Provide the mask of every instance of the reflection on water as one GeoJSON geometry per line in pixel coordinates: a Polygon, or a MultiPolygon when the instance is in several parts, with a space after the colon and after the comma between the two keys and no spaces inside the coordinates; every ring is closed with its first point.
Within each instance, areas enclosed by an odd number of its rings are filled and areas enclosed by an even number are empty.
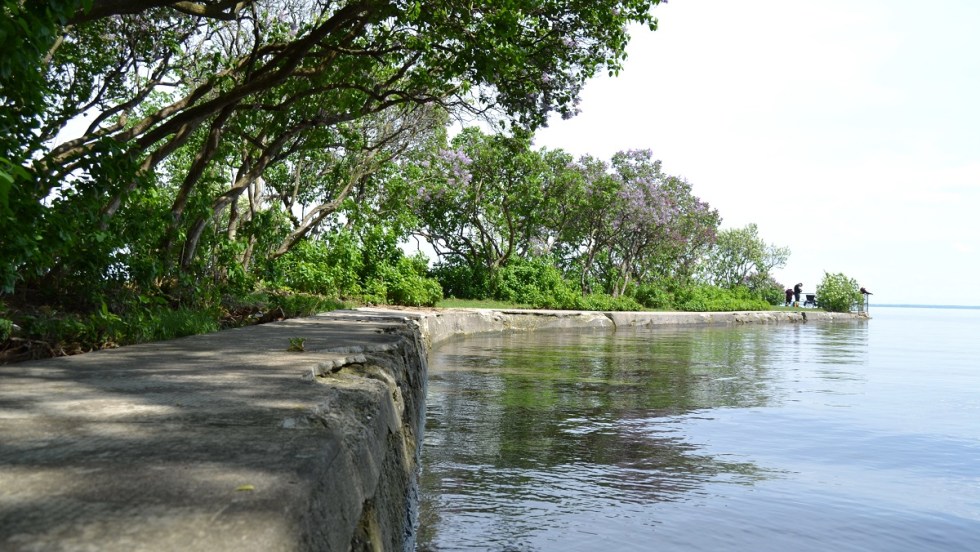
{"type": "Polygon", "coordinates": [[[980,464],[980,447],[966,436],[907,435],[868,429],[867,411],[859,407],[874,382],[868,323],[642,330],[613,333],[549,333],[494,335],[443,345],[430,360],[428,415],[423,454],[421,521],[417,539],[419,550],[526,550],[685,549],[822,550],[831,548],[915,550],[924,545],[980,543],[980,490],[949,500],[917,488],[963,478],[978,483],[972,468],[980,464]],[[909,534],[908,523],[921,520],[898,504],[917,491],[923,504],[942,502],[922,531],[909,534]],[[892,532],[875,540],[847,528],[865,518],[876,520],[875,530],[892,532]],[[935,466],[909,477],[910,460],[935,466]]]}

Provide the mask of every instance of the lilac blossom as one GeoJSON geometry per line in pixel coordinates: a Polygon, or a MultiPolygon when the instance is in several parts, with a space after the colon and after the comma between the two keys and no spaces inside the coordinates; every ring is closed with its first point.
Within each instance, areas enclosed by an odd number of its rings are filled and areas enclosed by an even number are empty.
{"type": "Polygon", "coordinates": [[[439,151],[438,157],[443,167],[446,172],[445,177],[448,185],[452,187],[469,184],[472,179],[472,173],[468,170],[468,166],[472,164],[472,159],[461,149],[444,149],[439,151]]]}

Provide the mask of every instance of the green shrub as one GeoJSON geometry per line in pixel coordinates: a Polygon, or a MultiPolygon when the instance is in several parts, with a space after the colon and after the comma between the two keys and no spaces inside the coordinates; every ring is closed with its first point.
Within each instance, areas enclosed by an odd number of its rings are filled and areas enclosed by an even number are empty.
{"type": "Polygon", "coordinates": [[[46,307],[30,314],[24,314],[18,319],[23,327],[25,336],[31,340],[48,342],[52,347],[52,351],[61,349],[70,351],[89,350],[120,345],[126,343],[128,327],[123,319],[109,311],[103,302],[101,309],[89,315],[62,312],[46,307]]]}
{"type": "Polygon", "coordinates": [[[765,275],[754,273],[747,278],[746,284],[752,295],[765,301],[770,305],[782,305],[785,301],[785,287],[769,275],[765,275]]]}
{"type": "Polygon", "coordinates": [[[360,291],[358,271],[362,265],[361,255],[356,243],[347,235],[337,234],[329,243],[313,240],[305,240],[299,243],[284,255],[271,264],[269,281],[273,286],[308,293],[322,295],[357,295],[360,291]]]}
{"type": "Polygon", "coordinates": [[[441,285],[445,296],[466,299],[488,299],[491,295],[488,274],[478,269],[474,269],[462,262],[451,260],[444,263],[438,263],[433,267],[432,275],[441,285]]]}
{"type": "Polygon", "coordinates": [[[218,310],[193,308],[171,308],[167,306],[134,307],[120,316],[110,312],[104,305],[100,310],[87,316],[47,310],[25,318],[25,333],[32,339],[48,342],[56,349],[75,350],[87,350],[170,339],[190,335],[213,332],[219,329],[218,310]]]}
{"type": "Polygon", "coordinates": [[[374,304],[388,303],[415,306],[431,306],[442,298],[442,289],[437,281],[427,276],[428,260],[421,254],[407,258],[398,245],[395,236],[379,228],[359,237],[348,231],[337,232],[324,240],[304,240],[269,267],[269,282],[276,288],[318,295],[347,297],[374,304]]]}
{"type": "Polygon", "coordinates": [[[290,292],[276,292],[268,295],[267,305],[264,310],[270,310],[281,309],[283,314],[287,318],[311,316],[320,313],[344,308],[344,304],[335,298],[321,295],[290,292]]]}
{"type": "Polygon", "coordinates": [[[218,312],[214,309],[201,309],[183,308],[173,309],[166,307],[153,307],[125,316],[126,325],[129,331],[121,344],[148,342],[173,339],[184,336],[215,332],[220,329],[218,312]]]}
{"type": "Polygon", "coordinates": [[[13,330],[13,322],[10,320],[4,318],[0,318],[0,342],[6,341],[11,337],[13,330]]]}
{"type": "Polygon", "coordinates": [[[634,293],[634,298],[643,306],[647,308],[665,310],[674,308],[675,300],[674,294],[665,286],[659,283],[642,284],[637,287],[634,293]]]}
{"type": "Polygon", "coordinates": [[[822,280],[816,289],[818,304],[825,310],[832,312],[849,312],[854,304],[861,304],[862,298],[857,281],[841,273],[829,273],[825,272],[822,280]]]}
{"type": "Polygon", "coordinates": [[[714,286],[701,284],[686,288],[678,292],[678,299],[677,308],[682,311],[701,312],[726,312],[746,310],[757,311],[770,309],[769,303],[752,295],[748,289],[742,286],[738,286],[732,289],[726,289],[714,286]]]}
{"type": "Polygon", "coordinates": [[[362,302],[371,305],[384,304],[388,302],[388,285],[383,279],[375,278],[364,282],[361,286],[361,292],[355,298],[362,302]]]}
{"type": "MultiPolygon", "coordinates": [[[[304,293],[258,291],[243,297],[227,295],[218,303],[187,307],[174,306],[178,301],[158,295],[137,295],[115,302],[111,308],[104,300],[94,312],[82,313],[60,311],[47,305],[16,312],[14,318],[21,327],[24,337],[34,342],[45,342],[47,354],[70,354],[125,345],[165,340],[217,331],[223,326],[236,327],[260,322],[263,314],[274,314],[273,319],[306,316],[346,306],[333,298],[304,293]]],[[[4,328],[13,321],[0,318],[0,341],[5,340],[4,328]]]]}
{"type": "Polygon", "coordinates": [[[420,277],[403,278],[394,283],[388,291],[389,302],[400,305],[413,306],[434,306],[442,297],[442,289],[438,281],[430,278],[420,277]]]}
{"type": "Polygon", "coordinates": [[[495,292],[493,298],[506,301],[531,305],[536,308],[569,309],[580,309],[581,295],[574,286],[563,278],[559,269],[547,259],[538,258],[533,260],[515,259],[498,271],[494,282],[495,292]]]}
{"type": "Polygon", "coordinates": [[[387,267],[382,273],[388,302],[399,305],[414,306],[434,306],[443,296],[442,288],[437,280],[427,277],[428,265],[427,259],[421,253],[413,257],[403,257],[399,259],[395,267],[387,267]]]}

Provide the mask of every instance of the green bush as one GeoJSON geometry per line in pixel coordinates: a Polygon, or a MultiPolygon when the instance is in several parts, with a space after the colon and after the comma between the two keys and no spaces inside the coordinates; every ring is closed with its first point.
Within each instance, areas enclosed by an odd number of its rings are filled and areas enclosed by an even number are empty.
{"type": "MultiPolygon", "coordinates": [[[[565,310],[622,311],[637,311],[645,308],[665,310],[699,311],[763,311],[772,308],[766,293],[743,286],[727,289],[709,285],[690,285],[685,287],[670,281],[644,283],[630,290],[630,294],[614,298],[605,294],[583,294],[576,284],[563,277],[561,270],[547,258],[525,259],[516,258],[498,270],[492,278],[481,279],[462,263],[441,265],[434,271],[450,296],[468,299],[490,299],[537,308],[565,310]],[[483,292],[487,288],[493,289],[492,293],[483,292]]],[[[761,288],[779,286],[768,279],[761,288]]]]}
{"type": "Polygon", "coordinates": [[[128,331],[120,344],[148,342],[173,339],[184,336],[215,332],[220,329],[218,312],[214,309],[198,309],[184,308],[172,309],[168,307],[153,307],[124,316],[128,331]]]}
{"type": "Polygon", "coordinates": [[[329,242],[305,240],[297,244],[287,253],[271,264],[269,281],[273,286],[307,293],[332,296],[341,295],[356,295],[361,293],[359,271],[363,264],[361,252],[357,244],[349,234],[341,233],[331,237],[329,242]]]}
{"type": "Polygon", "coordinates": [[[382,230],[370,231],[361,238],[346,230],[329,236],[326,240],[304,240],[269,267],[269,283],[276,288],[320,295],[352,298],[368,303],[380,304],[387,303],[415,306],[431,306],[442,298],[442,289],[437,281],[427,276],[429,262],[422,254],[407,258],[398,246],[396,237],[382,230]]]}
{"type": "Polygon", "coordinates": [[[564,279],[559,269],[547,259],[539,258],[530,260],[515,259],[498,271],[494,280],[495,288],[494,299],[529,305],[535,308],[570,309],[580,309],[581,295],[574,286],[564,279]]]}
{"type": "Polygon", "coordinates": [[[11,337],[13,330],[13,322],[10,320],[4,318],[0,318],[0,342],[5,341],[11,337]]]}
{"type": "Polygon", "coordinates": [[[371,279],[359,286],[360,292],[350,296],[354,300],[370,305],[384,304],[387,302],[388,290],[387,286],[384,280],[380,279],[371,279]]]}
{"type": "Polygon", "coordinates": [[[862,298],[857,281],[841,273],[829,273],[825,272],[822,280],[816,289],[818,304],[825,310],[832,312],[849,312],[852,306],[861,303],[862,298]]]}
{"type": "MultiPolygon", "coordinates": [[[[21,327],[23,336],[32,342],[48,344],[42,349],[42,356],[53,354],[69,354],[139,343],[165,340],[217,331],[223,327],[237,327],[256,323],[266,319],[262,315],[272,314],[271,320],[305,316],[345,307],[336,299],[317,295],[292,292],[271,292],[263,290],[243,296],[227,295],[222,298],[221,303],[201,301],[196,306],[177,306],[180,302],[175,298],[158,295],[136,295],[110,302],[103,301],[93,312],[66,312],[47,306],[34,307],[13,311],[10,315],[21,327]]],[[[0,341],[6,340],[14,320],[0,319],[0,341]]]]}
{"type": "Polygon", "coordinates": [[[666,310],[674,308],[675,300],[673,292],[663,285],[659,283],[642,284],[637,287],[634,293],[634,297],[642,306],[652,309],[666,310]]]}
{"type": "Polygon", "coordinates": [[[402,279],[394,283],[388,291],[389,302],[400,305],[413,306],[434,306],[442,297],[442,289],[438,281],[430,278],[418,277],[402,279]]]}
{"type": "Polygon", "coordinates": [[[633,311],[642,310],[643,306],[633,298],[628,296],[614,297],[604,294],[593,294],[583,295],[576,285],[563,277],[560,270],[546,258],[538,258],[530,260],[516,259],[499,270],[495,278],[496,290],[495,299],[520,304],[528,305],[533,308],[564,310],[619,311],[633,311]]]}
{"type": "Polygon", "coordinates": [[[785,287],[770,276],[754,273],[748,277],[746,284],[751,293],[756,297],[765,301],[770,305],[782,305],[785,301],[785,287]]]}
{"type": "Polygon", "coordinates": [[[142,306],[130,305],[130,309],[118,315],[109,311],[103,302],[101,309],[89,315],[59,312],[47,308],[23,318],[25,335],[32,339],[50,343],[53,350],[82,351],[139,343],[171,339],[184,336],[213,332],[219,329],[218,313],[217,309],[185,308],[172,308],[168,306],[142,306]]]}
{"type": "Polygon", "coordinates": [[[442,288],[437,280],[427,277],[428,265],[427,259],[419,254],[413,257],[402,257],[395,267],[389,267],[383,272],[386,291],[387,302],[400,305],[415,306],[434,306],[443,296],[442,288]]]}
{"type": "Polygon", "coordinates": [[[60,344],[83,341],[89,341],[89,332],[87,326],[78,315],[64,314],[54,311],[46,311],[37,314],[26,316],[22,319],[25,335],[31,339],[44,341],[56,346],[60,344]]]}
{"type": "Polygon", "coordinates": [[[288,292],[269,293],[266,305],[263,310],[267,311],[281,309],[283,314],[286,318],[311,316],[320,313],[334,310],[345,307],[343,303],[332,297],[313,294],[288,292]]]}
{"type": "Polygon", "coordinates": [[[473,268],[462,262],[451,260],[444,263],[438,263],[433,267],[432,275],[441,285],[445,296],[466,299],[488,299],[491,295],[488,275],[483,271],[473,268]]]}
{"type": "Polygon", "coordinates": [[[726,289],[714,286],[701,284],[686,288],[678,292],[678,299],[677,308],[682,311],[701,312],[726,312],[746,310],[755,311],[764,311],[770,309],[770,304],[763,300],[753,296],[746,287],[738,286],[732,289],[726,289]]]}

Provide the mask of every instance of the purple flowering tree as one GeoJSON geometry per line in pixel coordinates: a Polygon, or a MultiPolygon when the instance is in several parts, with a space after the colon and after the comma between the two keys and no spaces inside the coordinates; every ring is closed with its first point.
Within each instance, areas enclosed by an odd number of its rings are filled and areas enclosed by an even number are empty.
{"type": "Polygon", "coordinates": [[[565,208],[564,194],[574,181],[574,174],[567,170],[571,158],[562,152],[532,151],[528,136],[485,135],[477,128],[468,128],[455,137],[450,144],[416,166],[416,194],[409,199],[419,219],[416,234],[432,244],[441,259],[465,264],[480,273],[492,273],[515,256],[526,258],[531,255],[548,253],[573,215],[565,208]]]}
{"type": "Polygon", "coordinates": [[[615,154],[611,164],[589,157],[582,158],[578,164],[584,183],[577,226],[566,247],[566,266],[576,268],[584,291],[589,292],[597,284],[614,296],[622,295],[630,285],[660,279],[686,280],[692,275],[698,259],[711,244],[720,220],[717,212],[691,193],[691,186],[685,180],[663,173],[660,161],[653,160],[650,150],[634,150],[615,154]]]}
{"type": "Polygon", "coordinates": [[[621,210],[614,220],[618,226],[617,239],[612,248],[610,262],[615,268],[616,279],[611,292],[615,295],[623,293],[630,284],[670,279],[679,282],[685,282],[693,276],[698,261],[713,243],[720,220],[719,213],[693,194],[691,185],[684,179],[664,173],[660,160],[653,160],[650,150],[633,150],[616,154],[613,159],[613,166],[623,180],[624,187],[620,194],[621,210]]]}
{"type": "Polygon", "coordinates": [[[571,212],[571,223],[563,229],[557,251],[564,272],[578,281],[583,292],[602,291],[593,289],[600,278],[597,269],[601,265],[600,261],[607,255],[615,239],[615,231],[609,215],[616,211],[619,201],[618,194],[622,187],[621,178],[610,171],[609,163],[591,156],[584,156],[569,167],[579,175],[578,184],[568,195],[567,209],[571,212]]]}

